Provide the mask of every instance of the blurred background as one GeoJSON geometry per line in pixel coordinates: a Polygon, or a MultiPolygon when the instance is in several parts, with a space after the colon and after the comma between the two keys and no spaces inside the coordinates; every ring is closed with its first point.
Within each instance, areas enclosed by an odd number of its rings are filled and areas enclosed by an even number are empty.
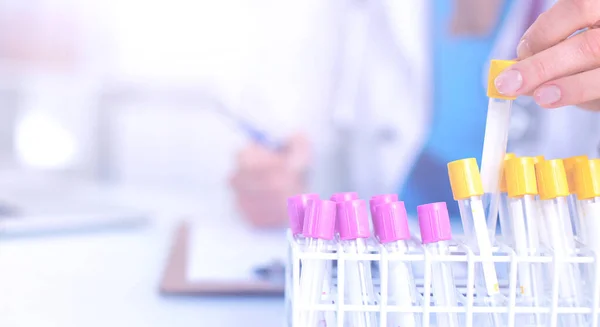
{"type": "MultiPolygon", "coordinates": [[[[0,0],[0,201],[5,217],[0,242],[0,326],[190,326],[198,324],[280,326],[283,319],[282,299],[162,298],[157,290],[175,228],[184,217],[197,224],[279,229],[286,226],[286,197],[312,191],[326,198],[335,192],[356,191],[364,198],[383,193],[399,193],[411,214],[422,203],[448,200],[450,212],[457,214],[447,178],[446,162],[481,155],[487,104],[485,85],[488,59],[511,59],[522,32],[547,4],[535,9],[530,1],[488,0],[393,1],[333,0],[278,1],[274,0],[169,1],[157,0],[0,0]],[[79,217],[102,211],[118,217],[108,225],[130,225],[134,221],[150,221],[150,226],[104,231],[102,223],[90,224],[91,233],[63,236],[64,216],[79,217]],[[144,212],[143,218],[121,224],[118,218],[130,212],[144,212]],[[52,219],[38,217],[52,211],[52,219]]],[[[528,99],[518,102],[513,116],[509,150],[518,154],[563,157],[582,154],[597,155],[598,134],[592,134],[598,118],[573,108],[544,114],[528,99]],[[563,127],[576,139],[590,142],[559,144],[545,131],[563,127]],[[575,115],[582,122],[576,132],[565,125],[575,115]]]]}

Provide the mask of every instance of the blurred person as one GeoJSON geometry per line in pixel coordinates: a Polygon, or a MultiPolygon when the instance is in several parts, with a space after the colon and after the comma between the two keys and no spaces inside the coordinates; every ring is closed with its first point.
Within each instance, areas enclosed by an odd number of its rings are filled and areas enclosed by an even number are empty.
{"type": "MultiPolygon", "coordinates": [[[[248,220],[259,226],[280,226],[286,223],[285,198],[295,193],[316,191],[325,197],[336,191],[358,191],[362,197],[383,193],[400,193],[410,212],[419,204],[440,201],[453,202],[445,163],[456,159],[480,156],[483,142],[487,102],[484,86],[487,82],[487,66],[490,59],[513,59],[521,37],[537,17],[553,5],[555,1],[533,0],[457,0],[452,1],[406,1],[401,8],[388,1],[367,1],[356,3],[354,16],[363,15],[369,24],[346,31],[346,39],[366,35],[364,47],[342,48],[346,57],[363,59],[348,62],[337,71],[341,78],[332,103],[322,104],[316,114],[309,103],[296,109],[310,118],[309,123],[319,126],[324,133],[337,128],[336,140],[306,132],[287,140],[285,148],[280,152],[269,151],[254,143],[241,151],[232,181],[239,208],[248,220]],[[319,158],[332,153],[343,155],[329,156],[334,168],[320,174],[319,158]],[[329,180],[333,188],[317,188],[303,177],[329,180]],[[347,111],[337,126],[328,119],[341,107],[347,111]],[[390,124],[374,124],[373,115],[390,124]],[[338,172],[337,184],[330,177],[338,172]],[[348,116],[356,119],[350,124],[348,116]]],[[[586,78],[594,77],[592,72],[560,80],[566,96],[554,105],[543,104],[540,89],[532,97],[520,97],[515,103],[509,136],[509,151],[522,155],[544,155],[550,158],[585,154],[596,156],[599,143],[599,116],[572,106],[556,111],[540,110],[538,104],[547,107],[575,104],[596,99],[593,82],[586,88],[574,88],[586,78]]],[[[578,28],[593,26],[594,16],[579,14],[577,3],[590,5],[593,1],[561,0],[534,24],[521,42],[519,58],[525,60],[514,67],[523,70],[522,88],[507,90],[507,94],[529,94],[540,85],[561,76],[573,74],[584,65],[590,69],[594,68],[595,47],[584,48],[588,57],[577,57],[577,41],[566,41],[557,45],[552,57],[541,51],[557,43],[578,28]],[[572,59],[564,67],[556,64],[556,58],[572,59]],[[547,36],[544,31],[552,22],[558,22],[547,36]],[[557,16],[565,12],[574,19],[568,21],[557,16]],[[531,48],[523,52],[523,44],[528,44],[531,48]],[[547,72],[538,70],[548,66],[547,72]]],[[[285,63],[310,68],[291,56],[285,63]]],[[[287,76],[275,82],[296,85],[294,80],[287,76]]],[[[591,39],[595,32],[590,31],[576,40],[591,39]]],[[[458,217],[457,206],[449,205],[451,215],[458,217]]],[[[501,79],[496,81],[500,90],[505,82],[501,79]]],[[[330,26],[318,25],[321,32],[330,26]]],[[[341,15],[338,20],[347,20],[348,16],[341,15]]],[[[315,82],[323,76],[315,74],[315,82]]]]}

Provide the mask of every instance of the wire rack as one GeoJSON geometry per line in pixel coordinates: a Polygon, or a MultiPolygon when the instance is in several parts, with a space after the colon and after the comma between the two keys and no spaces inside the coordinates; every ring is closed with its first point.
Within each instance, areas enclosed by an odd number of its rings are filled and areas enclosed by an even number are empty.
{"type": "Polygon", "coordinates": [[[341,327],[354,326],[345,319],[346,314],[352,312],[375,312],[377,319],[377,326],[393,326],[388,323],[388,314],[401,312],[414,313],[418,319],[418,326],[436,326],[436,313],[456,313],[459,317],[461,326],[472,327],[485,325],[480,322],[483,316],[494,314],[501,314],[507,326],[527,326],[520,317],[535,314],[544,317],[543,324],[537,323],[533,326],[564,326],[561,317],[576,315],[584,321],[584,326],[598,326],[600,307],[600,270],[594,254],[585,248],[579,247],[573,256],[560,256],[550,251],[539,250],[541,254],[533,256],[520,256],[510,247],[498,240],[492,258],[483,258],[477,255],[459,239],[451,244],[449,255],[439,255],[433,254],[417,242],[411,242],[411,249],[408,254],[391,253],[373,240],[368,240],[368,254],[352,254],[344,253],[342,246],[332,241],[325,253],[313,253],[304,251],[302,245],[288,233],[289,254],[286,270],[286,327],[312,327],[300,325],[299,315],[304,310],[314,310],[335,316],[333,324],[322,321],[316,326],[341,327]],[[324,261],[332,265],[331,273],[332,289],[328,300],[310,305],[302,304],[300,298],[300,279],[302,275],[302,264],[304,260],[324,261]],[[418,304],[411,306],[391,305],[388,294],[389,277],[388,266],[395,261],[401,261],[422,269],[422,276],[416,275],[415,283],[419,294],[418,304]],[[353,305],[345,303],[345,277],[344,264],[348,261],[367,261],[371,264],[375,297],[373,304],[353,305]],[[445,262],[454,267],[461,267],[464,273],[455,279],[458,302],[456,306],[435,306],[431,288],[431,268],[433,262],[445,262]],[[540,306],[521,304],[518,296],[517,271],[519,264],[532,264],[539,263],[546,275],[544,286],[545,292],[540,306]],[[499,305],[491,306],[475,295],[476,263],[490,260],[494,262],[498,272],[500,292],[503,300],[499,305]],[[575,264],[587,277],[576,281],[583,291],[583,300],[578,307],[561,305],[559,297],[559,274],[555,273],[561,266],[575,264]]]}

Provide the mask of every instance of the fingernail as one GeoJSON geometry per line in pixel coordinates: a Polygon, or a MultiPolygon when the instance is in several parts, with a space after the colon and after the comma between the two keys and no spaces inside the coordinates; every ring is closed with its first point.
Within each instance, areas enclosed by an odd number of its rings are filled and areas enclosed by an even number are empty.
{"type": "Polygon", "coordinates": [[[541,105],[550,105],[555,103],[560,100],[561,96],[561,92],[560,88],[554,85],[547,85],[549,86],[544,86],[535,91],[534,97],[537,103],[541,105]]]}
{"type": "Polygon", "coordinates": [[[517,47],[517,55],[519,59],[523,59],[532,56],[533,54],[530,48],[529,43],[524,37],[519,43],[517,47]]]}
{"type": "Polygon", "coordinates": [[[494,82],[496,88],[498,92],[504,95],[514,95],[521,87],[523,83],[522,75],[519,71],[515,70],[506,70],[496,77],[494,82]]]}

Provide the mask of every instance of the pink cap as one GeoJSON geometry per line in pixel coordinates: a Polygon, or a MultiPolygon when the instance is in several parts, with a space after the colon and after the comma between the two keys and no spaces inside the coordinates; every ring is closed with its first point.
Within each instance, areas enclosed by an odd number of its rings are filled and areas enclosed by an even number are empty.
{"type": "Polygon", "coordinates": [[[303,228],[303,235],[306,237],[329,240],[332,240],[334,236],[334,230],[336,214],[336,205],[333,201],[314,199],[310,199],[306,207],[303,228]]]}
{"type": "Polygon", "coordinates": [[[379,205],[380,204],[386,203],[397,202],[398,200],[398,195],[396,194],[381,194],[383,195],[378,195],[372,196],[369,202],[370,206],[370,209],[371,217],[375,218],[375,207],[379,205]]]}
{"type": "Polygon", "coordinates": [[[395,201],[395,202],[379,204],[375,209],[375,214],[373,217],[373,222],[375,234],[381,243],[387,243],[402,240],[407,240],[411,238],[409,228],[406,209],[403,202],[395,201]]]}
{"type": "Polygon", "coordinates": [[[290,197],[287,201],[287,206],[288,214],[290,222],[290,227],[294,235],[302,233],[305,211],[307,204],[310,199],[314,199],[318,200],[320,198],[318,194],[302,194],[290,197]]]}
{"type": "Polygon", "coordinates": [[[337,204],[337,225],[339,228],[340,239],[345,240],[351,240],[361,238],[368,238],[370,235],[368,214],[366,205],[366,201],[358,199],[337,204]]]}
{"type": "Polygon", "coordinates": [[[450,240],[452,238],[451,233],[451,227],[446,202],[438,202],[418,206],[417,211],[422,241],[423,244],[433,243],[434,242],[450,240]]]}
{"type": "MultiPolygon", "coordinates": [[[[338,203],[359,199],[359,196],[357,192],[340,192],[342,193],[337,193],[332,195],[330,199],[330,200],[335,202],[338,203]]],[[[339,231],[339,227],[336,219],[335,231],[337,232],[339,231]]],[[[339,210],[339,205],[338,207],[338,212],[339,210]]],[[[339,212],[338,215],[339,217],[339,212]]]]}

